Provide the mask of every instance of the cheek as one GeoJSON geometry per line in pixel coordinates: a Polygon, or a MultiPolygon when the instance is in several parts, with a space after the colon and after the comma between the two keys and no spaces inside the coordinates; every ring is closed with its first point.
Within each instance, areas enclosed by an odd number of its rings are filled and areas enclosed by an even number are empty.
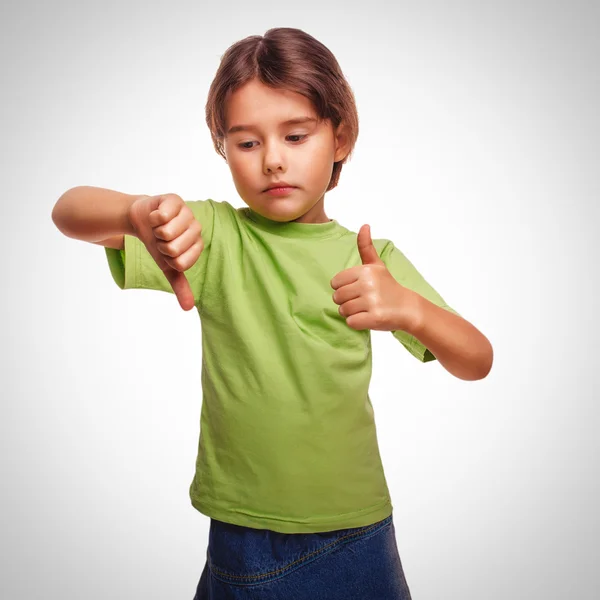
{"type": "Polygon", "coordinates": [[[228,165],[231,171],[233,178],[236,180],[242,181],[248,177],[248,173],[251,169],[250,166],[250,162],[247,157],[239,153],[235,153],[232,155],[228,155],[228,165]]]}
{"type": "Polygon", "coordinates": [[[329,161],[333,162],[334,153],[334,149],[332,145],[329,140],[323,139],[315,140],[315,142],[311,148],[311,153],[314,157],[315,161],[322,163],[325,161],[329,161]]]}
{"type": "Polygon", "coordinates": [[[304,158],[305,165],[311,175],[316,179],[329,178],[333,164],[333,159],[334,155],[331,147],[325,143],[313,146],[310,152],[304,158]]]}

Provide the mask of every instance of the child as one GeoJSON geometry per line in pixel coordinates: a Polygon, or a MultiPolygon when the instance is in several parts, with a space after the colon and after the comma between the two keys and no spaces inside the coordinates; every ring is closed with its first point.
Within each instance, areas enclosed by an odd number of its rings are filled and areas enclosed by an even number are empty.
{"type": "Polygon", "coordinates": [[[368,391],[371,374],[371,329],[390,331],[419,362],[439,360],[448,371],[463,379],[483,379],[491,369],[492,349],[487,339],[444,301],[389,239],[372,239],[367,225],[357,234],[325,215],[324,194],[335,187],[358,136],[358,119],[353,94],[333,54],[322,44],[300,29],[276,28],[237,42],[225,52],[208,94],[206,117],[216,151],[226,160],[245,208],[210,199],[184,202],[178,195],[134,196],[97,188],[73,188],[58,201],[52,217],[65,234],[103,245],[114,281],[122,289],[141,288],[175,292],[183,309],[197,308],[201,320],[203,396],[196,472],[189,491],[193,507],[211,518],[207,556],[194,599],[318,599],[403,600],[411,598],[396,544],[391,501],[378,448],[373,410],[368,391]]]}

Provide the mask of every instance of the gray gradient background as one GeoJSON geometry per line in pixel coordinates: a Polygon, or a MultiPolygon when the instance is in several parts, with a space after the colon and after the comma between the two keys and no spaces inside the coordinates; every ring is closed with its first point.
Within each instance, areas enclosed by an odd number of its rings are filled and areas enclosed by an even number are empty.
{"type": "Polygon", "coordinates": [[[208,88],[224,49],[239,39],[278,26],[301,27],[333,50],[356,94],[362,128],[353,159],[344,167],[339,187],[326,196],[327,214],[354,230],[369,222],[374,237],[392,239],[450,304],[489,337],[495,349],[494,369],[485,380],[464,383],[435,363],[419,364],[388,332],[373,332],[374,368],[371,392],[383,460],[393,499],[398,544],[413,600],[594,599],[599,598],[598,380],[594,366],[598,351],[599,105],[599,6],[590,2],[398,3],[305,3],[294,9],[282,3],[156,2],[5,2],[0,10],[2,91],[3,293],[1,565],[1,599],[191,599],[204,562],[209,521],[188,502],[199,434],[201,337],[197,313],[182,311],[173,295],[142,290],[121,292],[111,280],[102,247],[64,237],[49,218],[55,201],[75,185],[95,185],[133,193],[178,193],[185,199],[217,198],[241,206],[226,164],[213,150],[203,113],[208,88]]]}

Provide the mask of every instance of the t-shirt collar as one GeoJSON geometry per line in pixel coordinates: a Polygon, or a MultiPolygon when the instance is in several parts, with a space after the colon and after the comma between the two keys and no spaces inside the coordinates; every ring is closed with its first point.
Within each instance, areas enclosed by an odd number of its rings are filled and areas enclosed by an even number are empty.
{"type": "Polygon", "coordinates": [[[324,223],[279,222],[267,218],[248,207],[241,209],[243,214],[251,221],[262,229],[274,234],[286,237],[311,238],[322,238],[338,236],[348,232],[337,220],[333,219],[324,223]]]}

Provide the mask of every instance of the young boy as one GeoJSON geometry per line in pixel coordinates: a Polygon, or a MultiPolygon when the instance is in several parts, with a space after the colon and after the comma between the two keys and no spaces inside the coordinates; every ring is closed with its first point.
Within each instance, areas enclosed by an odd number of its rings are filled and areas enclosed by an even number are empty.
{"type": "Polygon", "coordinates": [[[222,200],[183,201],[178,195],[137,196],[91,187],[72,188],[57,203],[52,218],[67,235],[103,245],[114,281],[121,289],[142,288],[174,292],[185,311],[197,307],[202,325],[202,409],[196,473],[189,491],[193,506],[212,519],[206,564],[197,591],[197,598],[351,598],[400,598],[410,598],[394,539],[392,505],[378,449],[373,410],[368,391],[371,374],[371,329],[390,331],[419,362],[438,360],[451,374],[468,381],[485,377],[492,365],[492,347],[483,334],[451,308],[389,239],[372,239],[367,225],[356,234],[326,215],[324,194],[336,186],[344,163],[348,160],[358,136],[358,119],[353,95],[331,51],[300,29],[280,28],[239,41],[226,51],[209,92],[205,115],[217,152],[227,161],[236,189],[247,206],[239,209],[222,200]]]}

